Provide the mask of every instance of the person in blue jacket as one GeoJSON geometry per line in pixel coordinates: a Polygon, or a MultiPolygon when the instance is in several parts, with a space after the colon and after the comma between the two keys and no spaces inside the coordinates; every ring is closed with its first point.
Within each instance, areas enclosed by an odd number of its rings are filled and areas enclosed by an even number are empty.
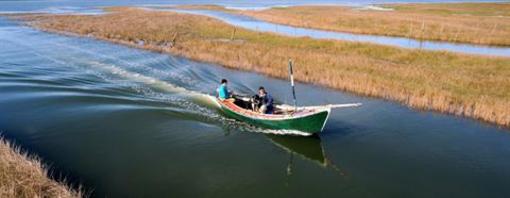
{"type": "Polygon", "coordinates": [[[218,97],[220,100],[224,100],[230,98],[230,93],[227,86],[228,81],[226,79],[222,79],[221,81],[221,85],[219,86],[217,90],[218,96],[218,97]]]}

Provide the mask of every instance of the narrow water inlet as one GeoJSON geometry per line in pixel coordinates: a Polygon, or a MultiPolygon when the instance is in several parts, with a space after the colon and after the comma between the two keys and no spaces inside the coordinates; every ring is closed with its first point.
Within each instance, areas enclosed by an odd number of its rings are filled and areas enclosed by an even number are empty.
{"type": "Polygon", "coordinates": [[[308,37],[318,39],[330,39],[360,42],[364,42],[414,49],[419,49],[439,51],[445,51],[470,54],[510,57],[510,47],[489,46],[483,45],[466,44],[435,41],[425,41],[401,37],[396,37],[372,35],[348,33],[296,27],[268,22],[256,19],[252,17],[239,14],[226,13],[226,12],[210,10],[193,10],[153,7],[147,7],[145,8],[162,11],[171,11],[192,14],[204,15],[218,19],[232,25],[252,30],[266,32],[271,32],[290,36],[301,37],[308,37]]]}

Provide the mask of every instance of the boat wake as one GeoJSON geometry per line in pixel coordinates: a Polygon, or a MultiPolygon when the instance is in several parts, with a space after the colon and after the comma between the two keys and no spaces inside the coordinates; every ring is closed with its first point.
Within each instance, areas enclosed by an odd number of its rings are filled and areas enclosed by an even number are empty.
{"type": "Polygon", "coordinates": [[[266,129],[262,129],[259,131],[255,131],[258,132],[267,134],[282,135],[287,135],[304,136],[311,136],[314,134],[308,133],[307,133],[295,130],[276,130],[266,129]]]}
{"type": "MultiPolygon", "coordinates": [[[[215,97],[208,94],[186,89],[175,85],[168,82],[147,76],[142,75],[138,73],[130,72],[112,64],[107,64],[95,61],[89,63],[98,69],[138,82],[144,83],[148,86],[166,91],[168,93],[178,94],[182,99],[186,98],[186,100],[179,101],[179,104],[188,111],[198,113],[220,122],[226,129],[235,129],[239,131],[252,132],[267,134],[282,135],[309,136],[312,134],[294,130],[275,130],[259,128],[236,120],[221,116],[219,113],[219,107],[215,101],[215,97]],[[214,109],[214,112],[210,111],[214,109]]],[[[149,95],[151,93],[144,93],[149,95]]],[[[172,101],[174,104],[176,101],[172,101]]]]}
{"type": "MultiPolygon", "coordinates": [[[[266,134],[283,135],[310,136],[310,133],[303,132],[296,130],[279,130],[265,129],[257,127],[232,119],[222,116],[218,113],[220,110],[218,105],[214,96],[204,93],[187,89],[183,87],[152,77],[143,75],[139,73],[128,71],[114,64],[109,64],[96,61],[89,61],[88,64],[94,67],[94,69],[104,72],[110,73],[132,81],[142,83],[149,87],[160,90],[163,90],[166,94],[170,93],[180,100],[172,100],[168,101],[168,97],[159,97],[160,100],[165,100],[173,104],[178,104],[188,112],[198,114],[220,122],[224,127],[241,131],[253,132],[266,134]]],[[[142,89],[144,94],[148,96],[155,97],[153,92],[149,91],[146,89],[142,89]]]]}
{"type": "MultiPolygon", "coordinates": [[[[16,32],[24,36],[20,36],[10,31],[4,31],[4,35],[9,38],[7,44],[12,47],[16,46],[33,55],[31,59],[24,59],[40,63],[44,67],[48,66],[57,71],[40,78],[47,78],[56,81],[69,81],[69,77],[79,83],[70,85],[76,91],[67,95],[71,97],[76,97],[90,93],[99,93],[93,97],[106,98],[122,98],[117,102],[116,108],[133,108],[168,111],[182,115],[186,118],[218,126],[230,131],[254,132],[268,134],[306,136],[310,134],[292,130],[269,130],[256,127],[223,116],[213,95],[217,80],[226,75],[231,76],[236,76],[223,69],[215,69],[208,64],[191,61],[182,58],[125,47],[89,38],[56,35],[42,32],[21,26],[16,32]],[[26,43],[37,43],[37,45],[30,45],[26,43]],[[55,72],[64,72],[62,75],[55,72]],[[54,50],[46,50],[50,48],[54,50]]],[[[241,90],[251,90],[240,79],[238,83],[231,84],[241,90]]],[[[98,107],[103,104],[94,104],[98,107]]]]}
{"type": "Polygon", "coordinates": [[[221,116],[220,120],[226,131],[230,131],[234,130],[242,132],[247,132],[265,134],[275,135],[288,136],[288,135],[295,136],[301,136],[305,137],[309,136],[313,136],[313,134],[300,131],[296,130],[282,130],[266,129],[258,127],[233,119],[227,117],[221,116]]]}

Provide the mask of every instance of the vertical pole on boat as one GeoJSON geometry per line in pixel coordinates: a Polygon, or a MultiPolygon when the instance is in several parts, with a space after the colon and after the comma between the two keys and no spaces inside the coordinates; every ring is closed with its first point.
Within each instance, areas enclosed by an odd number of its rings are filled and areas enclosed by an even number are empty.
{"type": "Polygon", "coordinates": [[[295,109],[296,111],[297,109],[297,104],[295,90],[293,74],[293,66],[292,61],[293,60],[289,59],[289,72],[291,84],[293,97],[293,101],[295,109]]]}

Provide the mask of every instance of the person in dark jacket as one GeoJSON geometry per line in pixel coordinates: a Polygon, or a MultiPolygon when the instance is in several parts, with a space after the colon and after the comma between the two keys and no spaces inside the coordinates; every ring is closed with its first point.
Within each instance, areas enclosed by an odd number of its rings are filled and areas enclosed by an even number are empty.
{"type": "Polygon", "coordinates": [[[272,114],[274,110],[273,99],[271,95],[267,93],[267,92],[264,87],[260,87],[257,95],[260,102],[260,106],[258,110],[261,113],[268,114],[272,114]]]}

